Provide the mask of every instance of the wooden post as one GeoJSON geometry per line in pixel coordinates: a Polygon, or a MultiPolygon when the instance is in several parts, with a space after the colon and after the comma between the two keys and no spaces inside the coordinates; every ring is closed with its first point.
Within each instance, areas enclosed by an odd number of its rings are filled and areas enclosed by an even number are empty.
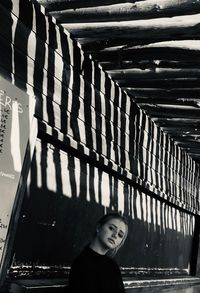
{"type": "Polygon", "coordinates": [[[193,242],[191,258],[190,267],[190,274],[193,276],[200,276],[200,250],[199,252],[200,247],[199,243],[200,227],[200,216],[196,216],[195,219],[195,226],[193,242]]]}

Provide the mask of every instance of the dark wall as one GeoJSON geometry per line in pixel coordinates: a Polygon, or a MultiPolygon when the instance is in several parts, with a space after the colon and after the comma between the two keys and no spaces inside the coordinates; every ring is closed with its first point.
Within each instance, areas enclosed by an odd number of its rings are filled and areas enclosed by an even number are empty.
{"type": "Polygon", "coordinates": [[[101,168],[96,167],[83,158],[78,158],[71,154],[60,150],[52,145],[38,139],[29,178],[30,184],[27,189],[18,227],[18,231],[14,250],[15,258],[13,267],[24,264],[35,267],[40,265],[64,267],[69,267],[73,259],[90,240],[95,230],[95,224],[99,217],[103,215],[105,211],[117,210],[126,215],[129,221],[129,236],[124,246],[116,258],[123,270],[123,274],[128,276],[133,275],[156,273],[162,275],[189,274],[189,268],[194,228],[194,216],[179,210],[162,201],[149,195],[135,186],[121,180],[115,175],[110,174],[101,168]]]}

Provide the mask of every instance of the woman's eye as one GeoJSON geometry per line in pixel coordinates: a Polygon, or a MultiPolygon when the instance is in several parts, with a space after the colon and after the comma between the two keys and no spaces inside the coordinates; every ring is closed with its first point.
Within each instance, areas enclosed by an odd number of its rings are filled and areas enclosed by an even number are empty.
{"type": "Polygon", "coordinates": [[[112,232],[114,229],[114,227],[110,226],[109,227],[109,228],[112,232]]]}
{"type": "Polygon", "coordinates": [[[123,238],[124,235],[119,233],[118,236],[121,238],[123,238]]]}

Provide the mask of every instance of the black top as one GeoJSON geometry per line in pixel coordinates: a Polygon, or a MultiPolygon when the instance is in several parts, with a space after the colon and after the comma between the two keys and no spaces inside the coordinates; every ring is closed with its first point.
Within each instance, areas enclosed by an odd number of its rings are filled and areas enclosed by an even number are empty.
{"type": "Polygon", "coordinates": [[[118,266],[114,260],[105,255],[101,255],[97,253],[87,246],[82,252],[75,260],[72,265],[70,273],[69,281],[70,289],[70,293],[84,293],[82,292],[91,293],[125,293],[120,270],[118,266]]]}

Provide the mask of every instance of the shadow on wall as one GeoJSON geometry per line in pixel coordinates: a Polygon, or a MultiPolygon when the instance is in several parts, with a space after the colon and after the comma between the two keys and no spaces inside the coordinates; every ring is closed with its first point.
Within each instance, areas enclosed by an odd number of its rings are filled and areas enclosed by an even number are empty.
{"type": "Polygon", "coordinates": [[[123,268],[123,273],[129,275],[131,269],[136,271],[142,268],[149,268],[153,271],[158,270],[161,274],[167,270],[179,273],[188,274],[192,241],[194,229],[194,217],[178,210],[144,193],[84,161],[57,149],[53,145],[45,143],[38,139],[29,179],[31,183],[27,190],[21,215],[15,246],[15,256],[13,265],[26,264],[31,265],[62,266],[69,267],[73,259],[88,242],[91,238],[98,218],[106,211],[119,211],[127,216],[129,223],[129,236],[117,259],[119,263],[123,268]]]}

